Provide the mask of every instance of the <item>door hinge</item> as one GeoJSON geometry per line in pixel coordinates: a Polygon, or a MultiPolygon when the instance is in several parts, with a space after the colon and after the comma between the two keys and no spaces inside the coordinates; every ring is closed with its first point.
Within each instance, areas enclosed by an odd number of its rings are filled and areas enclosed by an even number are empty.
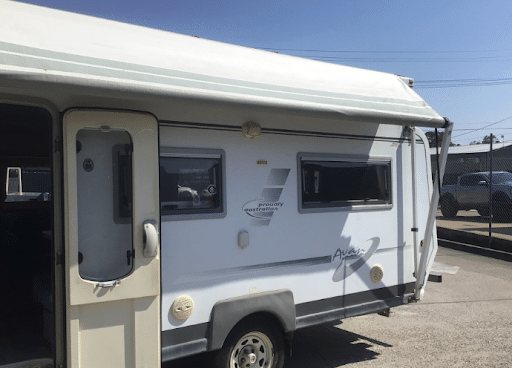
{"type": "Polygon", "coordinates": [[[58,138],[54,140],[54,153],[62,152],[63,150],[63,143],[62,139],[58,138]]]}
{"type": "Polygon", "coordinates": [[[56,253],[55,258],[55,263],[57,266],[65,264],[64,263],[64,258],[63,253],[59,251],[59,252],[56,253]]]}
{"type": "Polygon", "coordinates": [[[132,259],[136,258],[135,257],[135,251],[133,250],[128,250],[127,253],[127,265],[131,265],[132,259]]]}

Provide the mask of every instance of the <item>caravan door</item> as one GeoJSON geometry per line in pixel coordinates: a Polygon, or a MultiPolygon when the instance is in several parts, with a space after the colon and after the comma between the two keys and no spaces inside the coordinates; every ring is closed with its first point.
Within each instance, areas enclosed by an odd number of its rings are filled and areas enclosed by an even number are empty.
{"type": "Polygon", "coordinates": [[[68,366],[92,368],[105,367],[156,367],[160,365],[160,281],[158,147],[158,123],[152,115],[136,113],[95,110],[70,110],[63,117],[64,136],[65,236],[66,261],[68,366]]]}

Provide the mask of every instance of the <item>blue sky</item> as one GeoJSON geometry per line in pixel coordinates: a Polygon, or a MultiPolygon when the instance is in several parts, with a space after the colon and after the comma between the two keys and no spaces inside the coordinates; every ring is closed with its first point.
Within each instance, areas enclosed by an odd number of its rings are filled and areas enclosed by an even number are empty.
{"type": "Polygon", "coordinates": [[[278,52],[408,76],[417,82],[415,89],[437,112],[456,122],[452,142],[464,145],[481,138],[491,132],[508,142],[512,142],[512,0],[465,1],[438,0],[420,1],[384,0],[318,0],[314,1],[290,0],[281,1],[259,0],[248,1],[236,0],[193,0],[171,1],[143,0],[61,1],[39,0],[24,2],[121,21],[244,46],[271,49],[278,52]]]}

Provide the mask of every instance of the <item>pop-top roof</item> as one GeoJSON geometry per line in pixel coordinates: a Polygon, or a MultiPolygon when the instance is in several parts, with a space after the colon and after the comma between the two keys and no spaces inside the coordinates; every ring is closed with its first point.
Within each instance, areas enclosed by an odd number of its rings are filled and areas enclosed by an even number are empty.
{"type": "Polygon", "coordinates": [[[148,92],[178,97],[258,105],[267,105],[277,108],[300,110],[312,114],[355,121],[431,127],[444,127],[445,121],[397,75],[321,62],[243,47],[97,18],[14,2],[0,0],[0,78],[46,81],[71,84],[84,84],[120,92],[148,92]]]}

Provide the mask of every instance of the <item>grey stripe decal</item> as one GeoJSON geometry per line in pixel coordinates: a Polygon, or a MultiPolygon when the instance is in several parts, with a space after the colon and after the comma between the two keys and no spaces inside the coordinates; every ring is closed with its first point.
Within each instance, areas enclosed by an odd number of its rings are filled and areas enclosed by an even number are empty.
{"type": "Polygon", "coordinates": [[[279,199],[283,190],[283,188],[264,188],[262,191],[261,196],[264,200],[266,202],[277,202],[279,199]]]}
{"type": "Polygon", "coordinates": [[[266,186],[284,186],[287,178],[290,171],[290,169],[272,169],[266,183],[266,186]]]}
{"type": "Polygon", "coordinates": [[[306,266],[313,266],[331,263],[331,255],[326,256],[286,261],[260,264],[236,267],[195,273],[196,274],[183,275],[178,278],[175,284],[180,284],[199,281],[204,279],[208,279],[231,276],[241,273],[245,273],[248,271],[256,271],[280,268],[306,266]]]}
{"type": "Polygon", "coordinates": [[[273,217],[275,210],[279,209],[284,204],[279,202],[278,202],[280,198],[289,173],[291,169],[277,168],[272,168],[270,172],[265,185],[260,196],[261,200],[259,204],[260,208],[264,209],[269,208],[269,212],[257,212],[256,216],[249,212],[245,212],[249,215],[253,217],[252,224],[258,226],[268,226],[272,217],[273,217]]]}
{"type": "Polygon", "coordinates": [[[24,46],[4,42],[0,42],[0,50],[23,55],[27,57],[34,57],[44,59],[53,59],[57,61],[69,62],[77,64],[90,64],[91,66],[132,71],[138,71],[143,73],[165,75],[171,77],[187,79],[195,79],[212,83],[217,83],[250,88],[272,90],[278,90],[282,92],[306,94],[324,97],[352,99],[356,98],[362,101],[386,103],[398,103],[413,106],[431,108],[425,101],[411,101],[355,95],[340,93],[328,92],[273,85],[263,83],[243,81],[239,80],[181,71],[147,66],[131,63],[65,53],[24,46]]]}
{"type": "Polygon", "coordinates": [[[368,109],[377,111],[416,115],[433,118],[435,114],[432,108],[423,101],[413,101],[318,91],[244,81],[161,68],[75,55],[10,44],[0,41],[0,60],[2,64],[11,65],[26,68],[35,68],[48,75],[53,71],[59,72],[84,74],[90,76],[121,79],[127,81],[150,83],[175,87],[194,88],[213,91],[271,98],[286,99],[295,101],[337,105],[364,110],[368,109]]]}

